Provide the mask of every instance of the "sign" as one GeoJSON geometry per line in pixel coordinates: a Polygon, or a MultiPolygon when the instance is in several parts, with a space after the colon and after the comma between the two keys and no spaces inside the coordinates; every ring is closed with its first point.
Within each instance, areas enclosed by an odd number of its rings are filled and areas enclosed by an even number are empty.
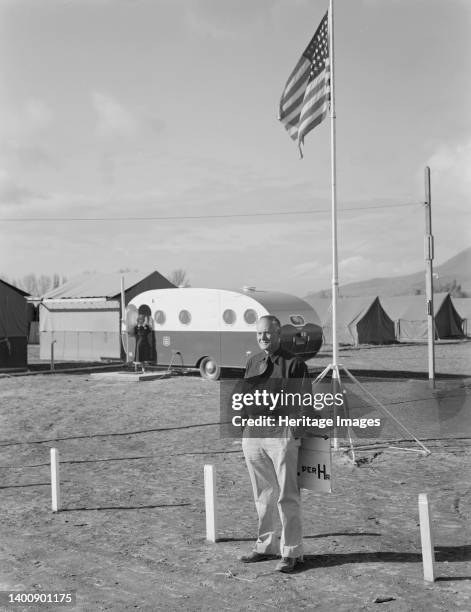
{"type": "Polygon", "coordinates": [[[163,336],[162,342],[164,347],[169,347],[171,343],[170,337],[168,336],[163,336]]]}
{"type": "Polygon", "coordinates": [[[320,492],[331,492],[331,447],[329,438],[315,437],[302,439],[298,457],[298,479],[299,487],[310,490],[320,492]]]}

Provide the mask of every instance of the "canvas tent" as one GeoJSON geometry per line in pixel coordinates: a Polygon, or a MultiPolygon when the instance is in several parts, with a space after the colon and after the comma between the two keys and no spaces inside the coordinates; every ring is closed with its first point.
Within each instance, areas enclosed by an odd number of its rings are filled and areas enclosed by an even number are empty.
{"type": "MultiPolygon", "coordinates": [[[[395,342],[394,324],[383,309],[378,297],[339,297],[337,304],[337,335],[339,344],[388,344],[395,342]]],[[[325,342],[332,343],[332,318],[331,299],[307,298],[306,299],[314,308],[321,318],[325,342]]]]}
{"type": "Polygon", "coordinates": [[[29,294],[19,289],[0,279],[0,368],[10,368],[25,367],[27,363],[28,308],[26,298],[29,294]]]}
{"type": "Polygon", "coordinates": [[[74,279],[44,295],[41,301],[39,315],[40,359],[50,359],[51,345],[54,341],[54,355],[56,359],[76,361],[95,361],[105,358],[118,359],[123,357],[122,351],[120,327],[121,313],[121,277],[124,277],[125,305],[137,295],[150,289],[174,288],[173,284],[156,271],[146,275],[137,273],[113,274],[87,274],[74,279]]]}
{"type": "MultiPolygon", "coordinates": [[[[423,294],[416,296],[399,296],[382,298],[384,309],[395,323],[397,340],[405,342],[410,341],[427,341],[427,319],[426,298],[423,294]]],[[[462,320],[455,308],[448,293],[434,294],[434,314],[436,334],[436,339],[457,338],[463,337],[462,320]]]]}
{"type": "Polygon", "coordinates": [[[462,320],[462,331],[465,336],[471,336],[471,298],[456,298],[452,297],[452,302],[458,314],[462,320]]]}

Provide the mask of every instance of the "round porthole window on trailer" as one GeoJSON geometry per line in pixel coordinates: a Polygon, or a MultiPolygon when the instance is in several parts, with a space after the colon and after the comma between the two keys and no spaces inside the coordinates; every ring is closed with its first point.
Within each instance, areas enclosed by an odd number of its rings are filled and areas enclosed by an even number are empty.
{"type": "Polygon", "coordinates": [[[236,319],[236,314],[234,310],[230,309],[226,309],[223,313],[223,319],[225,323],[231,325],[235,323],[236,319]]]}
{"type": "Polygon", "coordinates": [[[154,315],[154,319],[157,324],[162,325],[164,324],[166,320],[166,316],[164,311],[160,310],[157,310],[154,315]]]}
{"type": "Polygon", "coordinates": [[[191,322],[191,315],[189,311],[187,310],[181,310],[179,314],[179,319],[182,324],[187,325],[191,322]]]}
{"type": "Polygon", "coordinates": [[[256,311],[252,309],[247,309],[244,314],[244,319],[246,323],[251,325],[256,323],[256,322],[258,318],[256,311]]]}

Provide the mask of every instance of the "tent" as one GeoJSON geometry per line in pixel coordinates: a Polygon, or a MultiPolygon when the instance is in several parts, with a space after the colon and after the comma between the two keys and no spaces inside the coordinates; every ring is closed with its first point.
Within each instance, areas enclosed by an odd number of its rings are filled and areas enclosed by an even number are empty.
{"type": "Polygon", "coordinates": [[[26,298],[29,294],[0,279],[0,368],[10,368],[25,367],[27,363],[28,308],[26,298]]]}
{"type": "Polygon", "coordinates": [[[446,294],[438,308],[435,305],[435,297],[434,299],[435,321],[436,334],[439,339],[454,338],[464,338],[463,327],[463,321],[461,316],[459,315],[454,306],[450,295],[446,294]]]}
{"type": "MultiPolygon", "coordinates": [[[[381,298],[385,310],[396,325],[396,337],[398,341],[427,341],[427,317],[426,298],[423,294],[415,296],[401,296],[381,298]]],[[[462,320],[455,308],[448,293],[434,294],[434,314],[436,334],[436,339],[460,338],[464,336],[462,328],[462,320]]]]}
{"type": "MultiPolygon", "coordinates": [[[[339,344],[388,344],[395,342],[394,324],[383,309],[378,297],[339,297],[337,303],[337,335],[339,344]]],[[[308,297],[304,299],[311,304],[321,318],[324,336],[326,343],[332,343],[332,317],[331,300],[308,297]]]]}
{"type": "Polygon", "coordinates": [[[41,359],[50,359],[52,345],[55,359],[75,361],[95,361],[103,359],[120,359],[124,357],[121,342],[120,324],[121,316],[121,278],[124,276],[125,304],[142,292],[153,289],[174,288],[175,286],[159,273],[155,271],[147,275],[137,273],[89,274],[73,279],[61,286],[50,291],[42,297],[40,304],[39,329],[41,359]]]}
{"type": "Polygon", "coordinates": [[[471,336],[471,298],[456,298],[452,297],[452,302],[458,314],[462,320],[462,331],[465,336],[471,336]]]}

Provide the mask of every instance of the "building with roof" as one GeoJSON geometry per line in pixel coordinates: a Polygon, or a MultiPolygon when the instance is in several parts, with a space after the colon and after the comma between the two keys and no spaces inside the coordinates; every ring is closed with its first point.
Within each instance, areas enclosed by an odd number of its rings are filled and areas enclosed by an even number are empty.
{"type": "Polygon", "coordinates": [[[42,297],[39,307],[39,325],[40,359],[50,359],[52,344],[55,359],[71,361],[97,361],[103,359],[121,359],[125,357],[121,340],[121,283],[123,278],[124,288],[124,305],[140,293],[153,289],[175,288],[175,286],[158,272],[154,271],[146,275],[139,273],[88,274],[72,279],[63,285],[48,292],[42,297]]]}
{"type": "Polygon", "coordinates": [[[26,367],[27,363],[28,314],[28,306],[27,299],[28,293],[0,279],[0,368],[11,368],[26,367]]]}

